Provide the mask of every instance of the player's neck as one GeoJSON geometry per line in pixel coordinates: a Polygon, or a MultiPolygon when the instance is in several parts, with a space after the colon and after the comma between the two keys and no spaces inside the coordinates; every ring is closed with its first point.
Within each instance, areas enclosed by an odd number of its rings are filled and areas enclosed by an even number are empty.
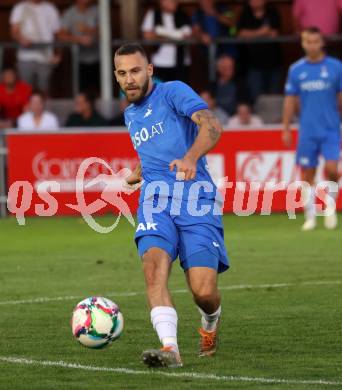
{"type": "Polygon", "coordinates": [[[317,63],[322,61],[325,56],[325,53],[323,52],[318,53],[320,54],[314,55],[310,55],[312,56],[307,55],[307,57],[306,57],[309,62],[313,63],[317,63]]]}
{"type": "Polygon", "coordinates": [[[149,96],[153,89],[154,85],[152,79],[149,83],[148,88],[145,94],[144,98],[148,96],[149,96]]]}

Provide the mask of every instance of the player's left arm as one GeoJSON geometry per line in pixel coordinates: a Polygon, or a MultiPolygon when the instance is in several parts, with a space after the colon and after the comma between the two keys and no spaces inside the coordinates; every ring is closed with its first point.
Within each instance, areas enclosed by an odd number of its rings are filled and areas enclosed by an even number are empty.
{"type": "Polygon", "coordinates": [[[342,93],[341,91],[338,95],[338,102],[339,110],[342,117],[342,93]]]}
{"type": "Polygon", "coordinates": [[[196,175],[197,161],[217,144],[223,130],[220,122],[211,111],[207,109],[203,109],[192,114],[191,118],[198,126],[198,134],[193,144],[186,154],[183,159],[173,160],[170,164],[170,170],[174,170],[175,166],[177,168],[177,172],[182,172],[185,180],[193,180],[196,175]]]}

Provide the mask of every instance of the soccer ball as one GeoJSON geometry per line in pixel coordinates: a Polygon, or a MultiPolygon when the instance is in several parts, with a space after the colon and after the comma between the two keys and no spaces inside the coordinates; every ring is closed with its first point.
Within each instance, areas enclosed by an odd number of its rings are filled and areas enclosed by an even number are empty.
{"type": "Polygon", "coordinates": [[[110,300],[103,297],[90,297],[79,302],[75,308],[74,308],[71,322],[73,335],[83,345],[89,348],[102,348],[110,344],[120,336],[123,330],[124,322],[123,316],[119,309],[118,305],[110,300]]]}

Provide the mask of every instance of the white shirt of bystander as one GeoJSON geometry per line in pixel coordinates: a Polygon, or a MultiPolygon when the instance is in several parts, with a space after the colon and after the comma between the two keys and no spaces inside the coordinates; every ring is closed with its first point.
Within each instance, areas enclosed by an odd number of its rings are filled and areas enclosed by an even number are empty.
{"type": "MultiPolygon", "coordinates": [[[[175,24],[174,14],[170,13],[162,12],[162,21],[163,25],[155,27],[154,14],[154,10],[149,10],[145,16],[142,25],[142,32],[155,31],[160,36],[170,39],[181,40],[190,35],[192,30],[190,26],[185,25],[181,28],[178,29],[175,24]]],[[[166,67],[175,67],[177,64],[177,47],[172,44],[162,44],[159,48],[157,52],[152,55],[152,63],[157,67],[165,68],[166,67]]],[[[190,58],[187,54],[184,59],[184,65],[190,65],[190,58]]]]}
{"type": "Polygon", "coordinates": [[[248,123],[242,123],[239,116],[237,115],[235,115],[231,117],[228,122],[228,127],[231,128],[247,127],[251,128],[255,127],[256,128],[262,127],[264,123],[263,122],[261,119],[261,118],[256,115],[251,115],[250,119],[248,123]]]}
{"type": "MultiPolygon", "coordinates": [[[[13,8],[10,17],[10,25],[19,25],[20,30],[22,35],[32,43],[52,43],[54,40],[54,36],[60,28],[60,18],[57,8],[51,3],[44,1],[38,3],[34,3],[30,1],[22,1],[13,8]]],[[[51,48],[34,50],[30,49],[20,48],[18,51],[18,59],[21,61],[36,61],[40,63],[47,63],[50,61],[52,54],[51,48]]]]}
{"type": "Polygon", "coordinates": [[[19,131],[53,131],[58,129],[59,125],[57,117],[52,113],[48,111],[44,111],[38,124],[35,120],[32,112],[28,111],[28,112],[22,114],[18,119],[18,127],[17,125],[19,131]]]}

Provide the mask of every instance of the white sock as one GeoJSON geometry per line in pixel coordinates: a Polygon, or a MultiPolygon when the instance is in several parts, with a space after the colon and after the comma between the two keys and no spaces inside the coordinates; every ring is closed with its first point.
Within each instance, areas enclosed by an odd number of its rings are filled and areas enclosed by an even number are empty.
{"type": "Polygon", "coordinates": [[[338,193],[338,191],[336,192],[331,191],[327,193],[326,205],[326,209],[329,211],[333,210],[334,212],[336,209],[336,201],[338,193]]]}
{"type": "Polygon", "coordinates": [[[178,319],[176,310],[172,307],[166,306],[156,306],[151,311],[151,320],[153,327],[156,331],[161,342],[163,346],[171,346],[178,351],[177,334],[177,323],[178,319]]]}
{"type": "Polygon", "coordinates": [[[316,216],[316,211],[315,200],[316,196],[315,191],[315,186],[311,186],[310,188],[304,188],[302,191],[302,196],[304,204],[305,204],[304,209],[305,219],[309,219],[317,217],[316,216]]]}
{"type": "Polygon", "coordinates": [[[218,320],[221,314],[221,304],[219,307],[214,313],[210,314],[205,313],[199,306],[198,309],[199,311],[202,316],[201,321],[203,329],[208,332],[214,331],[216,328],[218,320]]]}

